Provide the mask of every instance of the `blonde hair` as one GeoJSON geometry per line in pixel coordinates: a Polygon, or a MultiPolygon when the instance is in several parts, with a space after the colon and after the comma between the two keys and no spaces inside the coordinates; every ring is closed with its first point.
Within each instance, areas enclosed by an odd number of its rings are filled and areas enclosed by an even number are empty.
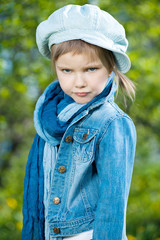
{"type": "Polygon", "coordinates": [[[69,40],[71,41],[67,41],[54,45],[52,45],[51,50],[51,61],[53,68],[55,67],[55,63],[56,61],[60,56],[69,52],[71,52],[74,54],[72,55],[85,53],[90,59],[94,61],[98,57],[99,57],[101,61],[108,71],[109,72],[110,72],[114,71],[116,78],[115,80],[118,87],[120,86],[121,89],[123,94],[124,100],[126,105],[125,93],[132,101],[135,96],[135,86],[132,81],[117,69],[116,65],[116,61],[114,56],[112,52],[108,50],[102,48],[95,45],[90,44],[81,40],[69,40]]]}

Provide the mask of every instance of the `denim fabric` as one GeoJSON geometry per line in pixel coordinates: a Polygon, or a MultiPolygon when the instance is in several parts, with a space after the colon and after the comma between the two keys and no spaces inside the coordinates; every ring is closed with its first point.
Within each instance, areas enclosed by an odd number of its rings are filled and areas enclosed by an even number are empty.
{"type": "MultiPolygon", "coordinates": [[[[52,178],[54,174],[55,165],[57,160],[57,154],[58,150],[57,146],[54,146],[46,142],[44,149],[43,159],[44,179],[44,197],[45,217],[45,239],[49,240],[53,240],[52,239],[50,235],[50,230],[48,220],[48,201],[50,197],[51,192],[51,188],[52,178]]],[[[84,106],[75,102],[71,103],[67,106],[60,112],[59,113],[57,117],[60,121],[65,122],[67,122],[72,116],[75,113],[81,108],[84,106]]],[[[81,239],[80,237],[79,240],[81,239]]]]}
{"type": "Polygon", "coordinates": [[[130,118],[119,109],[113,102],[107,101],[97,109],[92,110],[92,115],[88,114],[79,121],[74,122],[67,130],[62,140],[59,150],[52,183],[52,191],[50,199],[49,214],[50,229],[52,236],[64,236],[79,233],[93,228],[93,240],[126,240],[126,210],[134,159],[136,136],[134,125],[130,118]],[[53,199],[57,195],[61,200],[60,205],[53,205],[53,199]],[[62,165],[68,170],[62,174],[58,172],[58,167],[62,165]],[[66,136],[73,136],[73,142],[68,143],[64,140],[66,136]],[[53,230],[54,226],[60,228],[60,234],[56,235],[53,230]],[[86,140],[82,139],[84,134],[89,134],[86,140]]]}
{"type": "Polygon", "coordinates": [[[116,88],[114,81],[108,97],[100,99],[87,109],[79,114],[72,122],[67,129],[61,141],[55,166],[48,209],[48,218],[51,237],[56,238],[79,233],[93,229],[93,240],[126,240],[126,214],[127,202],[131,180],[134,158],[136,142],[136,133],[134,125],[132,121],[114,102],[114,95],[116,88]],[[62,174],[58,170],[59,166],[66,166],[66,172],[62,174]],[[57,206],[53,202],[53,197],[59,197],[61,201],[57,206]],[[59,234],[54,233],[53,228],[57,226],[60,230],[59,234]],[[65,140],[67,136],[72,136],[73,141],[69,142],[65,140]],[[88,134],[86,140],[84,134],[88,134]]]}
{"type": "MultiPolygon", "coordinates": [[[[136,143],[136,132],[135,127],[132,121],[114,102],[114,96],[116,89],[116,85],[113,81],[111,89],[108,95],[99,99],[83,111],[78,114],[72,121],[65,132],[61,140],[56,160],[54,164],[54,170],[51,183],[51,189],[50,198],[48,204],[48,219],[51,236],[53,240],[61,240],[66,236],[74,235],[83,232],[93,229],[93,240],[127,240],[126,233],[126,209],[132,174],[136,143]],[[60,197],[60,203],[56,205],[52,202],[54,197],[60,197]],[[65,166],[67,172],[61,173],[57,170],[61,166],[65,166]],[[53,231],[54,227],[60,228],[58,235],[53,231]],[[72,136],[72,141],[68,142],[66,139],[67,136],[72,136]]],[[[40,130],[37,125],[38,133],[43,139],[44,132],[40,130]]],[[[56,145],[54,141],[47,144],[52,146],[56,145]]],[[[32,164],[36,166],[37,162],[34,162],[34,153],[32,164]]],[[[32,152],[36,145],[36,141],[32,148],[32,152]]],[[[28,213],[34,220],[34,215],[28,213]]],[[[33,239],[42,239],[35,236],[33,239]]],[[[27,229],[23,232],[27,234],[27,229]]],[[[44,139],[47,143],[48,138],[44,139]]],[[[28,240],[33,238],[24,238],[28,240]]]]}

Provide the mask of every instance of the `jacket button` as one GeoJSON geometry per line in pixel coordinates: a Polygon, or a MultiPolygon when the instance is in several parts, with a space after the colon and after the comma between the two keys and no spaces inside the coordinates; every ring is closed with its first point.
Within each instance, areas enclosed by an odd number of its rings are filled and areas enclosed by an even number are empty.
{"type": "Polygon", "coordinates": [[[62,173],[66,172],[66,168],[64,166],[60,166],[58,169],[59,172],[62,173]]]}
{"type": "Polygon", "coordinates": [[[56,204],[56,205],[60,203],[60,198],[56,197],[54,198],[53,199],[54,204],[56,204]]]}
{"type": "Polygon", "coordinates": [[[54,229],[53,229],[55,234],[59,234],[60,233],[60,229],[58,227],[54,227],[54,229]]]}
{"type": "Polygon", "coordinates": [[[67,136],[65,139],[66,142],[69,143],[72,141],[72,136],[67,136]]]}
{"type": "Polygon", "coordinates": [[[88,136],[88,134],[84,134],[82,138],[84,139],[82,140],[86,140],[88,136]]]}

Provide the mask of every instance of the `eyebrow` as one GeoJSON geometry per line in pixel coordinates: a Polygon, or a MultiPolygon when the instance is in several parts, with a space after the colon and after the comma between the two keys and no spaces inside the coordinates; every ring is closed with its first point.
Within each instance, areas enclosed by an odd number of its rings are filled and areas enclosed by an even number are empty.
{"type": "Polygon", "coordinates": [[[97,67],[97,68],[102,66],[102,63],[89,63],[88,66],[87,64],[85,68],[88,68],[97,67]]]}
{"type": "Polygon", "coordinates": [[[58,68],[65,69],[70,69],[70,67],[69,66],[65,66],[61,65],[63,66],[57,65],[58,68]]]}
{"type": "MultiPolygon", "coordinates": [[[[90,68],[99,68],[104,64],[100,63],[90,63],[84,67],[85,69],[90,68]]],[[[57,65],[58,68],[63,69],[72,69],[72,66],[61,65],[57,65]]]]}

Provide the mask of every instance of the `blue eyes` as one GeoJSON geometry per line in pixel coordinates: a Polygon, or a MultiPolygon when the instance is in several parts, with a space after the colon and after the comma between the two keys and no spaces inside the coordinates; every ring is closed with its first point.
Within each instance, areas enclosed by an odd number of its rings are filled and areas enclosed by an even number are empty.
{"type": "MultiPolygon", "coordinates": [[[[93,72],[97,70],[97,68],[96,68],[89,68],[84,71],[93,72]]],[[[73,71],[69,69],[63,69],[61,70],[65,73],[71,73],[73,71]]]]}
{"type": "Polygon", "coordinates": [[[61,70],[65,73],[70,73],[72,71],[68,69],[66,69],[61,70]]]}
{"type": "Polygon", "coordinates": [[[93,72],[97,70],[97,68],[89,68],[88,70],[89,72],[93,72]]]}

